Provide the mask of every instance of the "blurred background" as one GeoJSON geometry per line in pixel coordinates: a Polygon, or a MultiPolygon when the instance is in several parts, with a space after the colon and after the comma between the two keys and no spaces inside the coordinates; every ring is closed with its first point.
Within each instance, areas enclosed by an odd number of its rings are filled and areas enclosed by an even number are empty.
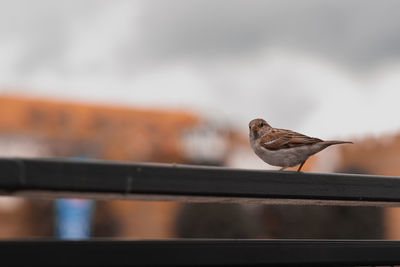
{"type": "MultiPolygon", "coordinates": [[[[251,151],[247,138],[247,125],[250,120],[259,117],[266,119],[272,126],[290,129],[324,139],[330,138],[352,140],[356,145],[331,147],[310,159],[304,167],[304,171],[400,175],[400,90],[400,22],[398,1],[344,0],[327,2],[310,0],[296,1],[216,0],[58,1],[0,0],[0,155],[4,157],[71,157],[80,160],[101,159],[130,161],[199,164],[240,168],[275,169],[259,160],[251,151]]],[[[171,202],[99,201],[72,199],[47,200],[0,197],[0,238],[52,237],[76,239],[96,237],[137,238],[209,237],[244,238],[373,238],[400,239],[400,210],[395,208],[318,207],[270,206],[222,204],[186,204],[171,202]]]]}

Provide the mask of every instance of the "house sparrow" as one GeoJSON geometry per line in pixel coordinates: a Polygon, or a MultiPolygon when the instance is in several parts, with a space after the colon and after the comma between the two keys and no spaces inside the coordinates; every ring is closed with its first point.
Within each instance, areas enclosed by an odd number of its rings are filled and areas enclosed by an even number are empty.
{"type": "Polygon", "coordinates": [[[257,155],[265,162],[271,165],[282,167],[281,170],[301,164],[300,165],[297,171],[299,172],[308,158],[312,155],[332,145],[341,144],[352,144],[352,142],[342,141],[324,141],[320,139],[306,136],[293,131],[282,129],[273,128],[264,119],[254,119],[249,124],[249,135],[251,147],[257,155]]]}

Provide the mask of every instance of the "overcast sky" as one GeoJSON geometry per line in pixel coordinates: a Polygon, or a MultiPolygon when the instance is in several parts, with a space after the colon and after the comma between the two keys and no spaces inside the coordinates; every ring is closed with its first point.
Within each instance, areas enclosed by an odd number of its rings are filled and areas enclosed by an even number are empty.
{"type": "Polygon", "coordinates": [[[398,102],[400,94],[400,1],[370,1],[366,0],[316,1],[202,0],[84,1],[2,0],[0,4],[0,92],[32,94],[107,103],[121,103],[138,106],[169,107],[196,110],[217,121],[224,120],[246,130],[248,121],[255,117],[263,117],[276,127],[293,129],[324,138],[400,131],[400,106],[398,102]]]}

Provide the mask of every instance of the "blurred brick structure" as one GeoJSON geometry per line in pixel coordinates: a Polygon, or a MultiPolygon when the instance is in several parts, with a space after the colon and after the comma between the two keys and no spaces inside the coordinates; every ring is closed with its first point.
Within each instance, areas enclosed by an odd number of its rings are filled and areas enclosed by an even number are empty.
{"type": "Polygon", "coordinates": [[[17,140],[21,137],[32,140],[48,148],[47,153],[51,156],[68,156],[119,160],[170,162],[186,162],[181,150],[180,136],[185,129],[192,127],[200,121],[198,117],[192,114],[177,111],[151,110],[106,106],[100,106],[33,99],[14,97],[0,97],[0,139],[7,138],[17,140]]]}
{"type": "MultiPolygon", "coordinates": [[[[182,147],[181,137],[183,133],[201,123],[201,119],[193,114],[181,111],[152,110],[107,106],[101,106],[9,96],[1,96],[0,101],[0,156],[40,157],[47,156],[89,158],[95,158],[113,160],[188,163],[182,147]]],[[[142,238],[171,237],[175,214],[179,204],[171,202],[154,202],[108,201],[109,202],[98,202],[94,230],[97,235],[142,238]]],[[[0,238],[11,238],[35,236],[47,236],[52,234],[53,208],[50,200],[28,200],[0,198],[4,208],[0,205],[0,238]],[[16,206],[12,209],[6,209],[4,205],[10,205],[13,201],[16,206]]]]}
{"type": "MultiPolygon", "coordinates": [[[[70,103],[66,102],[3,96],[0,100],[0,156],[16,156],[37,157],[50,156],[105,159],[114,160],[215,164],[236,167],[268,169],[268,166],[255,156],[249,146],[247,136],[228,129],[207,128],[200,117],[186,112],[138,109],[130,108],[70,103]],[[198,141],[214,148],[216,144],[229,149],[216,158],[201,151],[187,155],[187,149],[202,148],[198,141]],[[227,140],[227,144],[220,144],[221,140],[227,140]],[[200,155],[199,160],[195,159],[196,155],[200,155]]],[[[98,201],[96,209],[94,232],[95,236],[134,238],[174,238],[175,216],[180,213],[181,204],[170,202],[102,201],[98,201]]],[[[384,138],[368,138],[355,141],[355,145],[331,147],[311,158],[304,166],[304,171],[345,172],[391,175],[400,176],[400,134],[384,138]]],[[[0,198],[0,238],[10,238],[52,235],[53,209],[51,200],[29,200],[0,198]]],[[[400,239],[400,208],[385,209],[384,216],[385,237],[392,239],[400,239]]],[[[350,223],[355,213],[339,207],[335,212],[346,215],[350,223]]],[[[371,226],[382,217],[380,211],[374,212],[376,216],[372,221],[358,215],[361,221],[371,221],[371,226]]],[[[267,233],[266,237],[288,238],[277,229],[275,234],[267,233]]],[[[313,225],[313,233],[304,233],[306,237],[322,237],[313,225]]],[[[275,214],[272,219],[267,210],[268,226],[272,229],[271,222],[280,217],[275,214]]],[[[283,214],[288,214],[290,208],[283,208],[283,214]]],[[[321,219],[322,230],[327,224],[321,219]]],[[[314,209],[308,208],[302,211],[314,212],[314,209]]],[[[289,222],[292,218],[281,217],[289,222]]],[[[379,236],[379,231],[371,237],[379,236]]],[[[305,226],[310,222],[304,221],[305,226]]],[[[291,232],[292,237],[297,235],[291,232]]]]}
{"type": "MultiPolygon", "coordinates": [[[[362,170],[369,174],[375,174],[393,176],[400,176],[400,134],[381,136],[380,138],[367,138],[363,140],[359,140],[355,146],[343,147],[340,152],[342,160],[338,169],[343,170],[349,169],[362,170]]],[[[396,240],[400,240],[400,208],[385,208],[384,218],[385,238],[396,240]]]]}
{"type": "MultiPolygon", "coordinates": [[[[378,137],[369,137],[353,140],[355,144],[336,147],[330,151],[325,151],[310,159],[305,166],[305,171],[331,171],[349,173],[356,173],[377,175],[400,176],[400,134],[394,134],[378,137]]],[[[383,214],[383,227],[384,237],[388,239],[400,240],[400,208],[385,208],[383,214]]],[[[377,219],[371,217],[370,220],[377,219]]]]}
{"type": "Polygon", "coordinates": [[[376,174],[394,176],[400,176],[400,135],[391,135],[383,136],[379,138],[368,138],[356,141],[356,144],[352,146],[343,146],[340,151],[342,160],[339,168],[360,168],[371,174],[376,174]]]}

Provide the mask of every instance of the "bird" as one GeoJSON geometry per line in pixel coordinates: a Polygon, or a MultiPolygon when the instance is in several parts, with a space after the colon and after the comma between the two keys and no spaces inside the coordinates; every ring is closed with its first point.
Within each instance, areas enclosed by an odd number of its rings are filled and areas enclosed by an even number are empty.
{"type": "Polygon", "coordinates": [[[281,167],[281,170],[299,165],[297,172],[300,172],[304,164],[309,157],[332,145],[345,144],[353,144],[353,142],[347,141],[325,141],[318,138],[307,136],[290,130],[274,128],[272,127],[263,119],[258,118],[250,121],[249,126],[249,134],[250,144],[255,154],[265,162],[271,165],[281,167]]]}

